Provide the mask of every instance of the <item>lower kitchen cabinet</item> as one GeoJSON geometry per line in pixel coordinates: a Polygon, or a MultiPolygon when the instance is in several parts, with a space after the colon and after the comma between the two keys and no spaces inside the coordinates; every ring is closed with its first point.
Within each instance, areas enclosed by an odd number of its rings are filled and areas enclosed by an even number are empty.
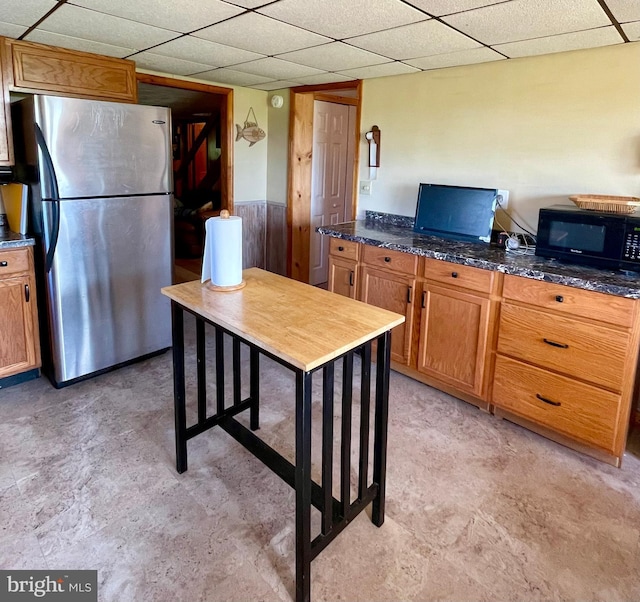
{"type": "Polygon", "coordinates": [[[40,349],[38,333],[38,323],[32,247],[0,250],[0,378],[8,377],[40,367],[40,349]]]}
{"type": "Polygon", "coordinates": [[[359,243],[339,240],[332,237],[329,247],[328,270],[328,290],[350,298],[356,299],[357,295],[359,243]]]}
{"type": "Polygon", "coordinates": [[[483,396],[485,380],[484,376],[490,333],[491,302],[488,298],[463,290],[449,288],[424,282],[421,301],[420,334],[417,361],[417,369],[420,373],[445,382],[460,390],[479,397],[483,396]]]}
{"type": "Polygon", "coordinates": [[[401,364],[408,365],[411,357],[411,346],[413,326],[413,310],[415,295],[415,277],[395,273],[371,267],[364,263],[360,269],[359,295],[361,301],[401,314],[405,315],[406,321],[392,330],[391,341],[391,360],[401,364]]]}
{"type": "Polygon", "coordinates": [[[495,413],[618,466],[624,452],[633,397],[640,336],[638,301],[515,276],[505,276],[502,309],[500,318],[492,397],[495,413]]]}
{"type": "Polygon", "coordinates": [[[640,344],[640,300],[631,299],[434,259],[336,239],[328,288],[343,295],[356,296],[362,301],[405,315],[406,322],[392,331],[391,368],[570,447],[619,467],[625,448],[633,399],[640,344]]]}

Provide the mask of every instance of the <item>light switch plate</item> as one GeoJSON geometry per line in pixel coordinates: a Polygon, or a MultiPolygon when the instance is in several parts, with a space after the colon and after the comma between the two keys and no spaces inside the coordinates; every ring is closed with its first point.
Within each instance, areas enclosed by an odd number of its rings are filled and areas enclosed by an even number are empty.
{"type": "Polygon", "coordinates": [[[371,195],[372,183],[371,181],[367,180],[362,180],[364,181],[360,181],[359,189],[360,195],[371,195]]]}

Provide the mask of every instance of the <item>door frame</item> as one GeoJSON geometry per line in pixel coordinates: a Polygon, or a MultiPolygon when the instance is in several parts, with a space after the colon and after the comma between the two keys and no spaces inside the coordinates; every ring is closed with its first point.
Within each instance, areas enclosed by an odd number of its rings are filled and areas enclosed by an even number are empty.
{"type": "Polygon", "coordinates": [[[221,104],[221,113],[220,118],[222,147],[221,152],[221,209],[226,209],[233,213],[234,204],[233,191],[233,161],[232,157],[233,141],[233,89],[208,84],[136,72],[136,78],[137,82],[209,93],[224,96],[225,100],[221,104]]]}
{"type": "Polygon", "coordinates": [[[351,219],[355,219],[357,207],[358,175],[360,146],[359,139],[361,116],[362,80],[354,80],[329,84],[295,87],[290,89],[290,108],[288,186],[287,221],[288,242],[287,247],[287,276],[303,282],[309,283],[311,188],[313,137],[313,123],[314,101],[318,100],[356,106],[355,128],[355,142],[352,187],[352,214],[351,219]],[[333,91],[355,90],[355,97],[340,96],[333,91]]]}

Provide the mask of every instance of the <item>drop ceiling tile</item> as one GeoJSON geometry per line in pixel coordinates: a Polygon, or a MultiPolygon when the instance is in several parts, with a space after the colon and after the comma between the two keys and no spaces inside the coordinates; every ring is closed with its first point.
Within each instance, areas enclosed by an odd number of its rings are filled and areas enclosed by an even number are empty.
{"type": "Polygon", "coordinates": [[[406,74],[419,72],[421,70],[404,63],[398,62],[391,62],[377,65],[342,71],[340,71],[341,74],[347,76],[351,79],[364,79],[406,74]]]}
{"type": "Polygon", "coordinates": [[[332,43],[283,54],[278,57],[287,60],[326,71],[338,71],[388,62],[391,59],[339,42],[332,43]]]}
{"type": "Polygon", "coordinates": [[[166,41],[177,36],[176,32],[158,28],[103,14],[98,15],[95,11],[65,4],[59,8],[41,24],[38,29],[45,31],[122,47],[128,47],[135,43],[136,49],[143,49],[166,41]]]}
{"type": "Polygon", "coordinates": [[[623,39],[613,26],[612,26],[560,35],[498,45],[493,48],[509,57],[514,58],[590,48],[623,43],[623,39]]]}
{"type": "Polygon", "coordinates": [[[505,0],[408,0],[409,4],[421,9],[434,16],[439,16],[446,15],[486,6],[502,2],[505,0]]]}
{"type": "Polygon", "coordinates": [[[319,85],[329,83],[348,81],[351,79],[354,79],[343,75],[335,73],[325,73],[322,74],[297,78],[296,79],[299,85],[319,85]]]}
{"type": "Polygon", "coordinates": [[[630,41],[640,41],[640,21],[634,22],[622,25],[623,30],[628,37],[630,41]]]}
{"type": "Polygon", "coordinates": [[[119,58],[123,58],[128,56],[135,52],[135,49],[112,45],[74,37],[54,33],[36,29],[31,32],[24,39],[27,41],[40,43],[85,52],[89,52],[119,58]]]}
{"type": "Polygon", "coordinates": [[[262,55],[191,36],[184,36],[153,48],[153,53],[189,61],[200,62],[217,68],[262,58],[262,55]]]}
{"type": "Polygon", "coordinates": [[[249,9],[253,9],[270,3],[274,0],[225,0],[225,2],[242,7],[249,9]]]}
{"type": "Polygon", "coordinates": [[[217,0],[208,0],[204,2],[195,2],[191,0],[147,0],[140,2],[128,0],[69,0],[72,4],[115,16],[150,25],[184,33],[224,20],[242,13],[242,8],[217,0]]]}
{"type": "Polygon", "coordinates": [[[607,5],[618,22],[625,23],[635,21],[640,21],[640,2],[637,0],[607,0],[607,5]]]}
{"type": "Polygon", "coordinates": [[[480,44],[442,23],[435,20],[429,20],[363,36],[348,39],[346,42],[355,46],[386,56],[399,60],[414,58],[479,47],[480,44]]]}
{"type": "Polygon", "coordinates": [[[2,0],[2,15],[0,20],[4,23],[14,24],[29,27],[46,14],[46,13],[57,5],[56,0],[30,0],[27,2],[24,0],[2,0]]]}
{"type": "Polygon", "coordinates": [[[221,68],[196,74],[198,79],[240,86],[249,86],[257,84],[264,83],[271,81],[269,78],[242,72],[226,68],[221,68]]]}
{"type": "Polygon", "coordinates": [[[481,42],[490,45],[548,36],[610,25],[610,21],[596,0],[563,0],[560,8],[557,0],[511,0],[511,1],[493,5],[446,17],[443,20],[481,42]]]}
{"type": "Polygon", "coordinates": [[[286,88],[295,87],[299,85],[295,82],[286,80],[280,80],[267,83],[254,85],[249,87],[266,91],[277,90],[286,88]]]}
{"type": "Polygon", "coordinates": [[[474,64],[499,60],[505,60],[503,56],[486,47],[481,47],[474,49],[466,50],[420,58],[407,61],[410,65],[426,70],[474,64]]]}
{"type": "Polygon", "coordinates": [[[338,39],[347,38],[423,20],[429,18],[421,12],[399,0],[340,0],[281,0],[257,10],[261,13],[317,33],[338,39]]]}
{"type": "Polygon", "coordinates": [[[193,34],[195,36],[266,55],[274,55],[322,44],[329,43],[331,39],[293,26],[256,13],[246,13],[238,17],[201,30],[193,34]]]}
{"type": "Polygon", "coordinates": [[[317,74],[323,72],[321,70],[272,57],[257,60],[234,66],[235,70],[271,78],[275,80],[283,80],[317,74]]]}
{"type": "Polygon", "coordinates": [[[204,64],[155,54],[151,52],[142,52],[133,57],[136,63],[136,67],[149,70],[163,72],[175,75],[189,75],[211,70],[212,65],[204,64]]]}
{"type": "Polygon", "coordinates": [[[23,34],[27,30],[27,26],[18,25],[11,23],[0,22],[0,36],[3,36],[13,38],[17,38],[23,34]]]}

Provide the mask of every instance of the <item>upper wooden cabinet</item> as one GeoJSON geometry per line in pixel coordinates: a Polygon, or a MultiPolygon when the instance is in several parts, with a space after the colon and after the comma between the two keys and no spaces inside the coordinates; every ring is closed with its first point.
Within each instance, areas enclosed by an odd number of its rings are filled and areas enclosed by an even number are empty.
{"type": "Polygon", "coordinates": [[[4,44],[0,43],[0,166],[13,165],[14,161],[13,154],[11,123],[9,105],[9,91],[5,81],[5,76],[3,72],[4,58],[5,49],[4,44]]]}
{"type": "Polygon", "coordinates": [[[34,43],[4,38],[4,68],[7,85],[10,91],[51,94],[135,103],[137,99],[137,86],[135,74],[135,62],[129,60],[114,58],[34,43]]]}

